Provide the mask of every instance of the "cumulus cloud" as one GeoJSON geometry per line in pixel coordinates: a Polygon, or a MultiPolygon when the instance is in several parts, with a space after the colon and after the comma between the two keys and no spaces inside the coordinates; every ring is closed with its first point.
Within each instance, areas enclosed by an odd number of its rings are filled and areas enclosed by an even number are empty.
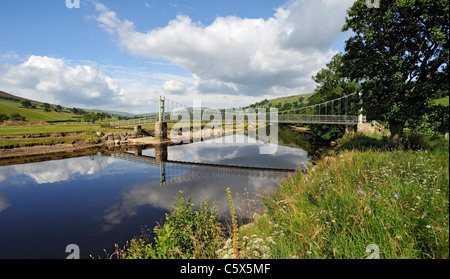
{"type": "Polygon", "coordinates": [[[4,65],[0,69],[0,84],[7,88],[17,88],[13,91],[18,91],[25,94],[29,89],[33,94],[29,98],[35,98],[35,92],[40,95],[39,100],[44,101],[63,104],[78,104],[101,105],[119,101],[126,92],[110,77],[90,66],[86,65],[69,66],[64,60],[43,56],[36,56],[34,55],[29,57],[27,61],[17,66],[9,65],[4,65]]]}
{"type": "Polygon", "coordinates": [[[186,90],[185,85],[181,82],[174,80],[169,80],[164,83],[162,87],[165,92],[176,93],[182,93],[186,90]]]}
{"type": "Polygon", "coordinates": [[[226,93],[232,95],[246,94],[255,96],[264,94],[281,95],[291,92],[306,93],[314,89],[314,84],[311,80],[311,76],[321,69],[332,57],[337,52],[331,48],[333,41],[338,37],[345,18],[345,12],[353,0],[340,0],[303,1],[299,0],[291,2],[277,9],[273,16],[268,19],[252,19],[233,16],[219,17],[211,24],[207,26],[194,22],[187,15],[179,15],[166,26],[143,33],[136,30],[133,22],[119,19],[116,13],[99,3],[95,4],[99,15],[97,19],[101,27],[106,31],[117,36],[120,46],[133,55],[154,58],[161,58],[183,67],[193,74],[196,82],[192,88],[201,93],[226,93]]]}

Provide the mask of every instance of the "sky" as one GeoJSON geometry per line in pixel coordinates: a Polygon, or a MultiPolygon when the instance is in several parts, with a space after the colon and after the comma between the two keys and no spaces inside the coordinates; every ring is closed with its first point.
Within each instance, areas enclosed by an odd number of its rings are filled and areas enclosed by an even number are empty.
{"type": "Polygon", "coordinates": [[[2,0],[0,6],[0,90],[34,100],[71,107],[119,111],[138,114],[157,111],[158,96],[164,96],[176,106],[174,102],[192,106],[193,100],[200,100],[203,106],[222,108],[244,106],[267,99],[313,92],[316,86],[311,77],[326,65],[336,53],[343,51],[345,40],[351,35],[340,31],[345,22],[346,10],[352,5],[353,0],[239,0],[216,1],[186,0],[80,0],[78,9],[75,0],[44,0],[2,0]]]}

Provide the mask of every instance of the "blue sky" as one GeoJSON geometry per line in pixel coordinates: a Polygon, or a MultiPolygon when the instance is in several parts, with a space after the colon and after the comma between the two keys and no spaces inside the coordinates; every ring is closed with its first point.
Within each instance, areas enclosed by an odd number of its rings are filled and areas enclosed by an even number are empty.
{"type": "Polygon", "coordinates": [[[157,95],[165,95],[168,99],[191,105],[193,99],[200,100],[206,105],[218,107],[244,106],[264,99],[297,94],[309,93],[316,88],[311,76],[324,67],[334,54],[343,50],[344,42],[348,35],[340,32],[345,19],[345,11],[352,4],[352,0],[290,0],[286,1],[264,0],[238,0],[216,1],[182,0],[167,1],[153,0],[80,0],[80,8],[68,9],[64,0],[3,0],[0,7],[0,90],[24,97],[71,107],[96,108],[141,113],[155,111],[157,95]]]}

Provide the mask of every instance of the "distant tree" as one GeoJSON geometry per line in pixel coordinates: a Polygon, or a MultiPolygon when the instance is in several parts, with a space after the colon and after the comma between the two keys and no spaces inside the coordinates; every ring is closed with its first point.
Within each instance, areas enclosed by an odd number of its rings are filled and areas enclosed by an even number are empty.
{"type": "Polygon", "coordinates": [[[23,100],[25,101],[21,101],[21,105],[26,108],[28,108],[32,106],[32,103],[28,100],[23,100]]]}
{"type": "Polygon", "coordinates": [[[21,116],[19,113],[12,113],[11,116],[11,120],[24,121],[26,120],[26,117],[21,116]]]}
{"type": "Polygon", "coordinates": [[[299,103],[303,103],[304,99],[303,95],[302,97],[301,95],[298,100],[299,103]]]}
{"type": "MultiPolygon", "coordinates": [[[[99,118],[102,122],[105,118],[108,118],[108,114],[101,112],[97,113],[98,120],[99,118]]],[[[111,118],[110,116],[109,118],[111,118]]]]}
{"type": "Polygon", "coordinates": [[[46,111],[50,111],[51,107],[50,104],[46,103],[44,103],[43,106],[45,110],[46,111]]]}
{"type": "Polygon", "coordinates": [[[85,113],[83,116],[83,120],[86,122],[92,122],[90,121],[94,122],[98,120],[99,118],[99,114],[95,113],[85,113]]]}
{"type": "Polygon", "coordinates": [[[2,122],[8,120],[9,120],[9,116],[2,114],[0,114],[0,122],[2,122]]]}
{"type": "Polygon", "coordinates": [[[62,111],[62,107],[59,105],[56,106],[56,111],[61,112],[62,111]]]}
{"type": "Polygon", "coordinates": [[[282,108],[281,110],[283,111],[290,110],[292,108],[292,104],[290,103],[285,103],[282,108]]]}

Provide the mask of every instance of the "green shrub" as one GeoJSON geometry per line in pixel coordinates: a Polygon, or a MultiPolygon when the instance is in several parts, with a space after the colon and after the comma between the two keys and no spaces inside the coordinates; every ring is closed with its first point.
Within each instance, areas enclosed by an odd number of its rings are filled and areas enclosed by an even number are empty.
{"type": "Polygon", "coordinates": [[[11,116],[11,120],[25,121],[26,117],[21,116],[19,113],[12,113],[11,116]]]}
{"type": "Polygon", "coordinates": [[[0,122],[2,122],[8,120],[9,120],[9,116],[2,114],[0,114],[0,122]]]}
{"type": "Polygon", "coordinates": [[[145,242],[142,238],[134,238],[128,245],[127,251],[116,251],[121,258],[132,259],[193,259],[212,258],[216,257],[215,252],[221,243],[222,227],[216,217],[216,206],[213,202],[212,207],[207,199],[200,203],[198,210],[193,209],[194,205],[191,200],[184,198],[182,191],[177,196],[175,208],[170,214],[166,214],[166,220],[164,224],[154,228],[155,237],[153,245],[145,242]]]}

